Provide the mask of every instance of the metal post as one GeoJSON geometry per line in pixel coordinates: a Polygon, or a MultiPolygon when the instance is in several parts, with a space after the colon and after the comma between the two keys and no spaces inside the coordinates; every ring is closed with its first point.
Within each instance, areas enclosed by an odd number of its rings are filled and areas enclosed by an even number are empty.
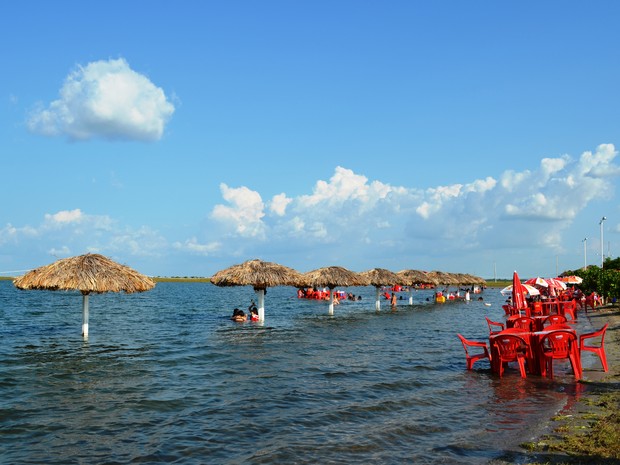
{"type": "Polygon", "coordinates": [[[603,222],[607,219],[604,215],[599,223],[600,227],[601,253],[601,270],[604,266],[604,250],[603,231],[603,222]]]}
{"type": "Polygon", "coordinates": [[[584,268],[583,266],[584,272],[587,268],[587,251],[586,253],[587,245],[587,237],[582,240],[582,241],[584,244],[584,268]]]}

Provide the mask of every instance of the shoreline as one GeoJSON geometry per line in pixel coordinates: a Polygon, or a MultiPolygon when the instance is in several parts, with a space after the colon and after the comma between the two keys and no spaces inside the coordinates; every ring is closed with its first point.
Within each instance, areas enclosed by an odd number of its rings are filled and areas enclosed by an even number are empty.
{"type": "MultiPolygon", "coordinates": [[[[555,414],[542,424],[532,426],[533,441],[519,443],[514,450],[506,450],[503,456],[488,463],[492,465],[522,464],[535,465],[620,464],[620,451],[611,446],[612,456],[602,456],[596,451],[587,449],[590,442],[602,442],[595,438],[602,421],[611,415],[618,416],[620,392],[620,306],[606,305],[594,311],[590,310],[587,314],[580,312],[579,317],[588,319],[596,331],[609,322],[605,337],[605,348],[609,372],[604,372],[599,361],[596,362],[593,368],[584,370],[583,379],[579,382],[576,391],[555,414]]],[[[616,431],[615,442],[618,435],[616,431]]]]}

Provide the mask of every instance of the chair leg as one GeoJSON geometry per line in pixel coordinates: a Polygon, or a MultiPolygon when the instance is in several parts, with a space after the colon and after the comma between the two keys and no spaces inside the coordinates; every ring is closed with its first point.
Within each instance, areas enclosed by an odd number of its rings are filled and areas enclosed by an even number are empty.
{"type": "Polygon", "coordinates": [[[525,361],[523,357],[519,357],[517,358],[520,370],[521,376],[522,378],[526,378],[527,377],[525,369],[525,361]]]}
{"type": "Polygon", "coordinates": [[[608,366],[606,356],[604,349],[598,351],[598,354],[602,364],[604,371],[604,372],[608,372],[608,366]]]}
{"type": "Polygon", "coordinates": [[[581,369],[580,362],[577,357],[576,355],[571,354],[569,358],[574,374],[574,375],[577,380],[581,380],[581,369]]]}

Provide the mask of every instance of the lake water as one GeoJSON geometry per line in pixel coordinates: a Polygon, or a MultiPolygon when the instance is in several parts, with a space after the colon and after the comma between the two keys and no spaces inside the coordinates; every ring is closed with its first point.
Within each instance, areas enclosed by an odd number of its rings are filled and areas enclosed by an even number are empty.
{"type": "Polygon", "coordinates": [[[477,369],[468,373],[457,331],[472,339],[489,340],[485,316],[503,322],[502,297],[497,289],[487,289],[483,296],[489,307],[478,301],[438,304],[428,302],[431,291],[416,291],[412,307],[403,299],[394,313],[383,300],[380,313],[374,310],[374,287],[345,289],[363,297],[362,301],[341,303],[329,317],[326,302],[297,300],[294,287],[269,288],[265,301],[266,323],[233,323],[228,319],[234,307],[246,308],[255,295],[251,287],[219,288],[207,283],[159,283],[154,290],[140,294],[106,294],[90,296],[90,335],[86,342],[81,336],[81,294],[74,292],[19,291],[8,281],[0,281],[0,462],[15,464],[65,463],[70,464],[176,463],[257,464],[287,463],[306,464],[366,463],[467,464],[485,463],[506,453],[517,461],[516,444],[535,437],[537,425],[575,398],[575,382],[569,370],[556,370],[555,382],[533,376],[523,380],[513,368],[501,380],[490,373],[488,362],[476,363],[477,369]]]}

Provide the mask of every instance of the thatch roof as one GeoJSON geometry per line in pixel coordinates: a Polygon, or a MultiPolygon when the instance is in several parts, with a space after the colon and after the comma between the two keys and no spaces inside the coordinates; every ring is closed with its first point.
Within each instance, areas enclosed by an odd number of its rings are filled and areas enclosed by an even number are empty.
{"type": "Polygon", "coordinates": [[[298,286],[302,285],[302,275],[297,271],[291,268],[279,264],[253,259],[217,272],[211,278],[211,282],[220,287],[252,285],[255,290],[265,289],[271,287],[284,285],[291,286],[298,286]]]}
{"type": "Polygon", "coordinates": [[[82,294],[112,292],[121,292],[130,293],[147,291],[155,287],[155,282],[148,277],[124,265],[119,264],[102,255],[91,253],[59,260],[51,264],[37,268],[14,280],[14,285],[20,289],[57,290],[80,290],[82,294]]]}
{"type": "Polygon", "coordinates": [[[399,279],[399,284],[406,286],[411,286],[419,284],[428,284],[437,285],[438,283],[435,278],[434,278],[424,271],[411,269],[405,269],[407,270],[402,270],[396,273],[399,279]]]}
{"type": "Polygon", "coordinates": [[[465,273],[466,274],[458,274],[461,278],[461,284],[470,285],[479,285],[483,286],[486,285],[486,281],[482,278],[477,276],[465,273]]]}
{"type": "Polygon", "coordinates": [[[370,284],[368,279],[359,273],[351,271],[345,268],[336,266],[331,266],[310,271],[303,274],[303,281],[305,285],[316,287],[327,287],[333,289],[334,287],[341,286],[345,287],[350,286],[366,286],[370,284]]]}
{"type": "Polygon", "coordinates": [[[370,285],[377,287],[390,285],[394,285],[399,283],[399,278],[396,273],[382,268],[376,268],[359,273],[363,277],[367,278],[370,285]]]}
{"type": "Polygon", "coordinates": [[[446,272],[438,271],[432,271],[427,274],[433,279],[435,279],[438,285],[457,285],[459,284],[457,279],[455,279],[454,275],[450,273],[446,272]]]}

